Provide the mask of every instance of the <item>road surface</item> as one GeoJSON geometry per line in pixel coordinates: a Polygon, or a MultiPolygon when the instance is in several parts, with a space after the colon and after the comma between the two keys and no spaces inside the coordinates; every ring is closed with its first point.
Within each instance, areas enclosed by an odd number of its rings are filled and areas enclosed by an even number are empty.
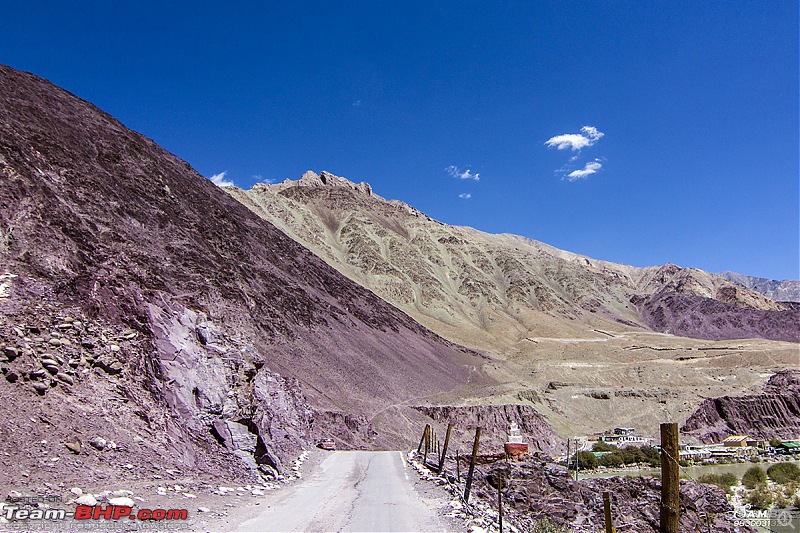
{"type": "Polygon", "coordinates": [[[330,453],[313,474],[296,485],[278,493],[268,509],[258,516],[241,524],[237,530],[266,532],[285,531],[403,532],[430,532],[447,530],[436,513],[413,487],[418,475],[406,464],[401,452],[375,452],[339,451],[330,453]]]}

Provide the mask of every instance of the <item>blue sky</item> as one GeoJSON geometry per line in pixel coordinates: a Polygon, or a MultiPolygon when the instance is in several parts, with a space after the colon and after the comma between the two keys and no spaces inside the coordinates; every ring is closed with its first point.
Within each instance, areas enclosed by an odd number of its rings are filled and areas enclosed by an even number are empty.
{"type": "Polygon", "coordinates": [[[306,169],[327,170],[355,181],[369,181],[380,196],[400,199],[445,222],[523,235],[592,257],[643,266],[669,262],[716,272],[726,270],[776,279],[799,278],[798,1],[415,2],[242,2],[233,8],[218,2],[29,2],[5,3],[1,20],[0,63],[38,74],[90,101],[184,159],[207,177],[220,173],[246,189],[259,180],[297,179],[306,169]]]}

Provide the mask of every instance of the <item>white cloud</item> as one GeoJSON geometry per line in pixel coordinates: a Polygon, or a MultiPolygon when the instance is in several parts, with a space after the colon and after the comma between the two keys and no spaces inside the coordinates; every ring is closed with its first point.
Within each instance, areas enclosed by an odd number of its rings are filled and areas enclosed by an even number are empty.
{"type": "Polygon", "coordinates": [[[602,168],[602,164],[597,161],[587,162],[583,169],[579,170],[575,170],[566,175],[566,179],[570,181],[575,181],[579,179],[584,179],[593,174],[598,172],[602,168]]]}
{"type": "Polygon", "coordinates": [[[463,173],[459,168],[453,165],[449,165],[445,170],[450,175],[459,179],[466,180],[470,179],[476,181],[480,181],[480,174],[478,173],[472,174],[470,169],[466,169],[463,173]]]}
{"type": "Polygon", "coordinates": [[[459,198],[464,199],[468,199],[472,198],[471,193],[462,193],[458,195],[459,198]]]}
{"type": "Polygon", "coordinates": [[[257,183],[272,184],[276,183],[277,181],[276,179],[272,178],[265,178],[261,175],[253,175],[252,177],[257,183]]]}
{"type": "Polygon", "coordinates": [[[227,171],[222,172],[214,175],[209,178],[214,184],[220,187],[234,186],[234,183],[232,181],[225,179],[227,171]]]}
{"type": "Polygon", "coordinates": [[[598,142],[605,134],[601,132],[595,127],[591,126],[585,126],[580,129],[581,133],[575,134],[564,134],[555,136],[551,138],[544,143],[546,146],[560,150],[569,148],[574,151],[580,150],[585,147],[591,146],[598,142]]]}

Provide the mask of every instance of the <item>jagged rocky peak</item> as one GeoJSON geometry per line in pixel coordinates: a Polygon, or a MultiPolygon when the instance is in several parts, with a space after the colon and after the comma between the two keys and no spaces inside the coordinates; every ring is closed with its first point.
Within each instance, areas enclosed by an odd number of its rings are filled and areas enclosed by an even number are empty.
{"type": "Polygon", "coordinates": [[[369,183],[365,182],[355,183],[346,178],[337,176],[327,171],[322,171],[319,175],[308,169],[299,180],[286,180],[280,184],[278,184],[281,189],[293,186],[312,187],[345,187],[367,195],[372,195],[372,188],[369,183]]]}

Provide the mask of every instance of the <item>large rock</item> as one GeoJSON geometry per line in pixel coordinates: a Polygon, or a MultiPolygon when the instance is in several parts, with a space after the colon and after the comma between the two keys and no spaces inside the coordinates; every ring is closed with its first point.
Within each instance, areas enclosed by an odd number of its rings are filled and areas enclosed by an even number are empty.
{"type": "MultiPolygon", "coordinates": [[[[618,531],[634,531],[638,533],[655,533],[659,531],[660,480],[650,477],[621,477],[586,479],[576,482],[569,477],[565,468],[556,467],[541,456],[534,455],[521,462],[503,462],[477,466],[472,494],[496,506],[498,476],[502,476],[504,483],[504,505],[506,514],[526,531],[532,531],[536,522],[545,518],[557,525],[566,526],[576,533],[594,533],[604,530],[603,493],[607,491],[612,494],[612,516],[618,531]]],[[[717,533],[738,533],[753,532],[750,528],[737,526],[729,519],[732,508],[721,489],[689,480],[680,480],[680,531],[692,532],[712,530],[717,533]]]]}

